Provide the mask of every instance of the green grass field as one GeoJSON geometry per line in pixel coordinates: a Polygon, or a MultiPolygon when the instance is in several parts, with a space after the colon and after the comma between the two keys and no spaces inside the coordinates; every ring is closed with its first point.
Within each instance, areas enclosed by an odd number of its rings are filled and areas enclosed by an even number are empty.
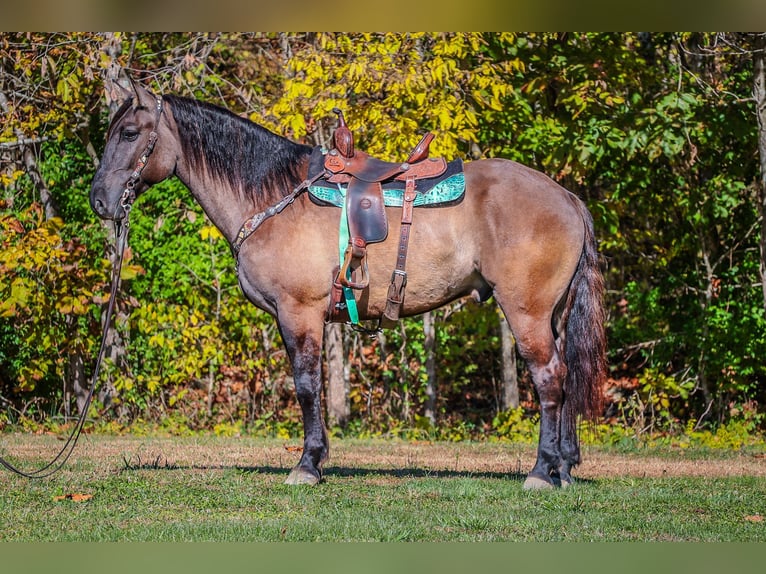
{"type": "MultiPolygon", "coordinates": [[[[84,435],[69,465],[53,478],[32,481],[4,472],[0,476],[0,541],[623,541],[711,541],[766,542],[766,459],[758,452],[636,452],[627,454],[587,448],[576,485],[568,490],[523,492],[523,479],[534,458],[534,446],[487,443],[422,443],[334,440],[324,482],[317,487],[291,487],[281,484],[300,453],[294,452],[294,441],[206,436],[190,438],[124,437],[84,435]]],[[[52,436],[1,434],[1,452],[29,468],[49,458],[62,443],[52,436]]]]}

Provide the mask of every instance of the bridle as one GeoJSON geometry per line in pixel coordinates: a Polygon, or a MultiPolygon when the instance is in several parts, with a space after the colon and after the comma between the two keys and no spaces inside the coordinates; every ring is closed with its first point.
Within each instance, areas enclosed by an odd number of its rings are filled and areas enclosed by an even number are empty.
{"type": "Polygon", "coordinates": [[[135,168],[129,177],[120,198],[120,204],[125,214],[124,218],[127,222],[132,205],[136,198],[135,186],[141,181],[141,175],[146,165],[149,158],[153,152],[157,141],[158,136],[157,132],[163,109],[163,101],[161,96],[156,98],[156,112],[154,128],[150,133],[146,147],[138,160],[135,168]]]}
{"type": "Polygon", "coordinates": [[[107,337],[115,307],[116,298],[120,283],[120,275],[129,229],[129,217],[132,205],[136,198],[135,186],[141,181],[141,175],[155,147],[157,140],[157,131],[162,111],[162,98],[158,96],[157,101],[155,126],[150,134],[146,147],[138,160],[135,168],[128,179],[119,201],[124,213],[123,219],[115,219],[116,247],[118,258],[113,270],[110,295],[103,326],[101,342],[88,394],[76,424],[65,443],[54,458],[47,464],[33,471],[23,471],[2,457],[0,457],[0,466],[26,478],[35,479],[45,478],[52,475],[61,469],[70,457],[82,432],[84,425],[95,391],[102,362],[105,354],[107,337]]]}

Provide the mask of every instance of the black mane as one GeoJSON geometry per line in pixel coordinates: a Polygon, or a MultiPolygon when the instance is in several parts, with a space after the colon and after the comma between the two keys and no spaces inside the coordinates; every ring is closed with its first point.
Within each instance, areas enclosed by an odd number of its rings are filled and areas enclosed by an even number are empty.
{"type": "Polygon", "coordinates": [[[298,171],[302,159],[311,153],[311,147],[295,143],[225,109],[211,104],[183,97],[168,95],[162,99],[169,104],[176,122],[183,152],[192,166],[197,169],[208,169],[213,176],[237,189],[241,189],[247,197],[274,200],[281,198],[294,188],[302,179],[298,171]]]}

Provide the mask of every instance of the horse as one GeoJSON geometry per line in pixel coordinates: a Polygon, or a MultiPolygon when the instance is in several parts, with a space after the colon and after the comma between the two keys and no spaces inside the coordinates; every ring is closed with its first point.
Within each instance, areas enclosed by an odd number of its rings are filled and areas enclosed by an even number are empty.
{"type": "MultiPolygon", "coordinates": [[[[338,268],[339,209],[315,204],[305,193],[288,193],[306,178],[312,146],[297,143],[215,104],[170,94],[158,96],[134,82],[123,88],[122,104],[111,120],[101,161],[92,182],[89,205],[100,218],[119,224],[127,218],[133,200],[153,185],[173,176],[180,179],[236,252],[238,282],[246,299],[275,318],[291,364],[303,423],[303,451],[297,465],[292,468],[285,483],[314,485],[323,480],[323,466],[330,454],[321,401],[323,336],[334,271],[338,268]],[[260,225],[241,245],[237,238],[244,222],[267,213],[260,225]]],[[[543,173],[508,159],[490,158],[464,162],[465,191],[463,201],[446,207],[417,209],[409,240],[407,292],[400,311],[403,317],[421,314],[468,295],[482,301],[494,297],[502,310],[530,373],[541,411],[536,462],[524,480],[523,489],[566,487],[573,483],[572,471],[581,461],[578,432],[579,420],[596,418],[600,414],[603,384],[606,376],[603,285],[592,217],[582,201],[543,173]]],[[[388,207],[391,234],[385,241],[369,245],[369,285],[355,295],[360,321],[380,319],[397,250],[399,223],[393,208],[388,207]]]]}

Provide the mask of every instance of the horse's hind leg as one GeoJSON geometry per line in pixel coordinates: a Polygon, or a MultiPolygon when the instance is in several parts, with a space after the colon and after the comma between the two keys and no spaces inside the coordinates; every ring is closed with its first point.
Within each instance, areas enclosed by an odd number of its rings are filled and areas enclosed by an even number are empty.
{"type": "Polygon", "coordinates": [[[293,468],[285,483],[290,484],[316,484],[322,479],[322,465],[329,456],[329,443],[322,415],[321,396],[321,356],[323,332],[321,319],[317,322],[318,328],[313,324],[309,326],[299,319],[301,313],[283,318],[284,314],[280,313],[280,331],[292,365],[297,396],[302,412],[304,431],[304,446],[302,456],[298,464],[293,468]]]}
{"type": "Polygon", "coordinates": [[[528,475],[524,485],[525,489],[549,488],[555,486],[554,477],[558,478],[562,462],[561,439],[562,408],[564,397],[563,389],[567,371],[564,361],[554,337],[549,318],[545,316],[536,317],[524,312],[511,312],[506,315],[517,342],[518,348],[530,371],[541,408],[540,433],[536,463],[528,475]]]}
{"type": "MultiPolygon", "coordinates": [[[[567,364],[564,377],[563,392],[560,421],[560,436],[559,445],[561,458],[558,473],[558,477],[563,488],[572,484],[573,480],[570,473],[573,468],[580,463],[580,450],[577,432],[577,408],[575,399],[568,395],[567,382],[570,378],[567,377],[569,365],[567,364]]],[[[560,357],[565,356],[566,340],[566,326],[558,312],[556,347],[560,357]]]]}
{"type": "Polygon", "coordinates": [[[572,484],[573,480],[570,472],[574,467],[580,463],[580,450],[577,435],[577,416],[569,406],[566,395],[564,395],[564,403],[561,413],[561,435],[560,440],[561,462],[559,468],[559,477],[562,487],[566,487],[572,484]]]}

